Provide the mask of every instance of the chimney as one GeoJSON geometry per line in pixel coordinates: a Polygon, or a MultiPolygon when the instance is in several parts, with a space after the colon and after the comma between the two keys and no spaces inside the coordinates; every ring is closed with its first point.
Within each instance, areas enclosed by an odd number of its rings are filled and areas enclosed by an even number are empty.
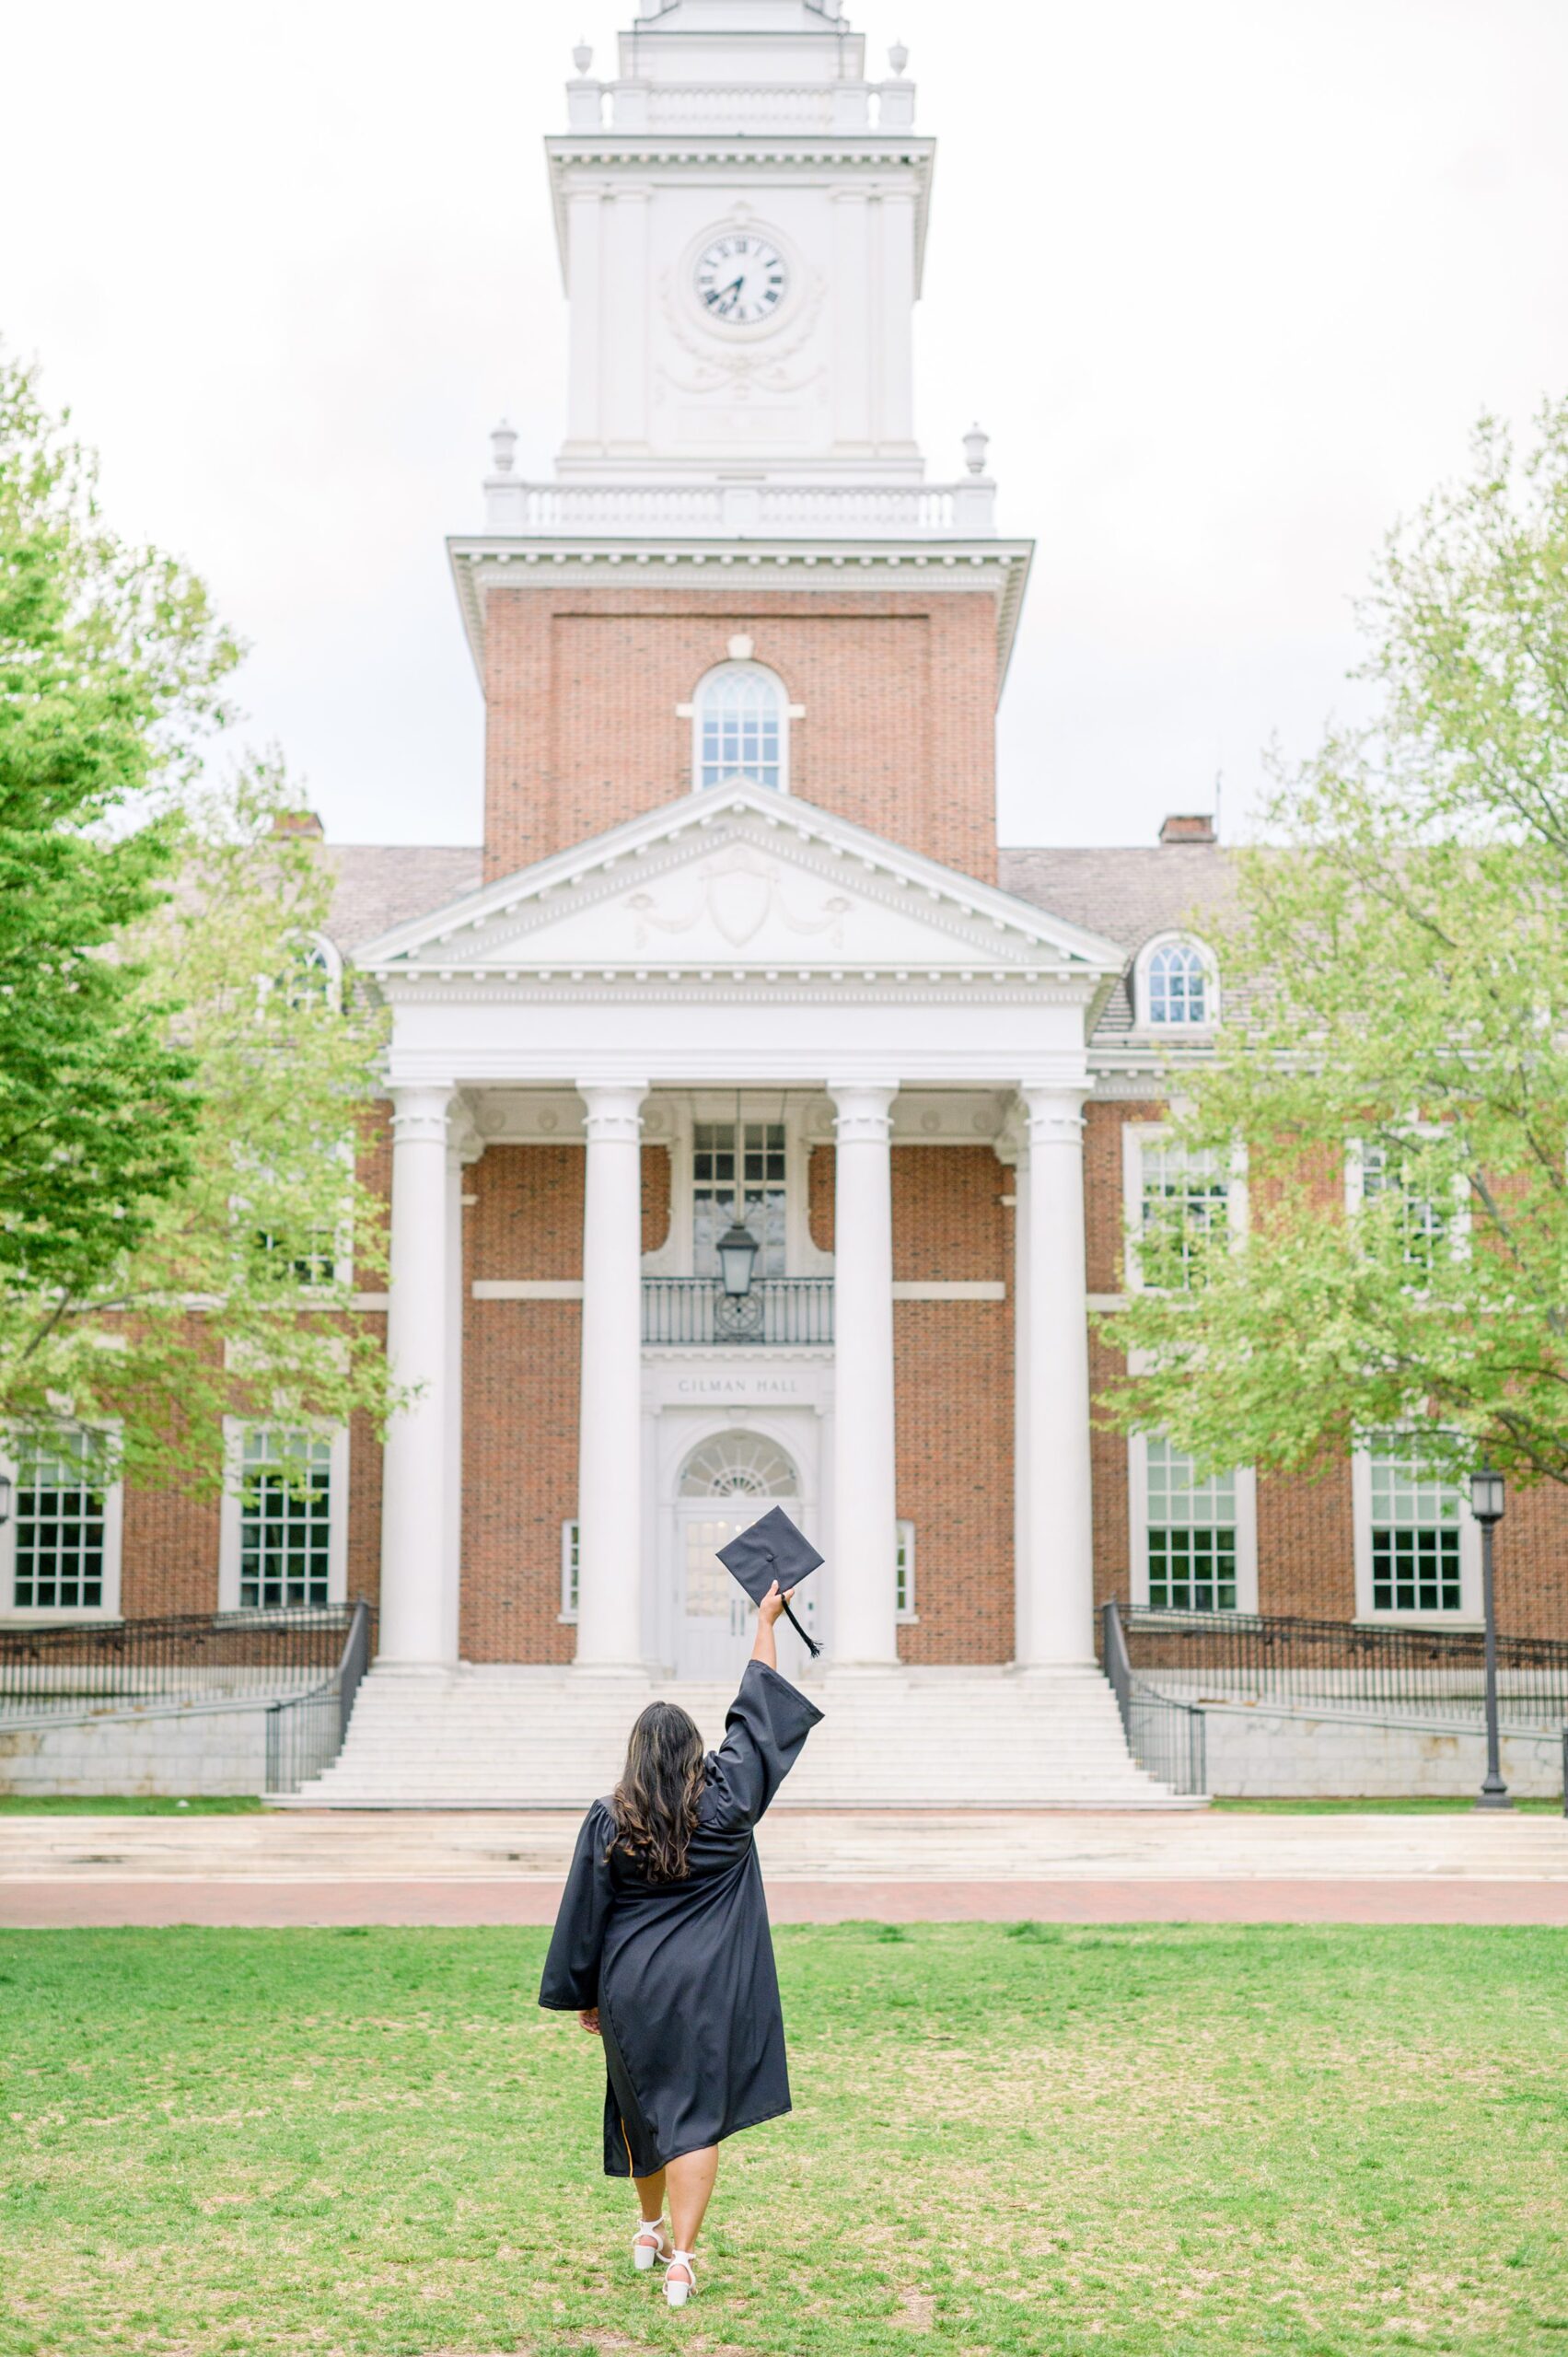
{"type": "Polygon", "coordinates": [[[1166,818],[1159,831],[1159,842],[1162,846],[1191,844],[1213,845],[1218,842],[1213,815],[1172,815],[1166,818]]]}
{"type": "Polygon", "coordinates": [[[274,812],[270,831],[273,839],[288,839],[298,838],[319,841],[324,839],[324,830],[321,819],[313,812],[306,810],[274,812]]]}

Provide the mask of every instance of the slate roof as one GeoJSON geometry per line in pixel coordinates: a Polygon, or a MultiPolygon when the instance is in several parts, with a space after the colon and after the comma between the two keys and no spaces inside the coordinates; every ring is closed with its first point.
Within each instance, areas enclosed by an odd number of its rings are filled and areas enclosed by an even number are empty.
{"type": "Polygon", "coordinates": [[[1156,934],[1187,929],[1202,937],[1213,917],[1230,914],[1236,901],[1235,867],[1230,854],[1221,846],[1185,842],[1156,846],[1000,850],[998,880],[1004,889],[1123,946],[1128,961],[1095,1026],[1094,1043],[1103,1046],[1125,1039],[1135,1030],[1129,982],[1138,950],[1156,934]]]}
{"type": "Polygon", "coordinates": [[[480,845],[324,845],[321,856],[334,871],[334,888],[329,931],[337,947],[348,954],[392,927],[442,907],[478,888],[482,878],[482,851],[480,845]]]}

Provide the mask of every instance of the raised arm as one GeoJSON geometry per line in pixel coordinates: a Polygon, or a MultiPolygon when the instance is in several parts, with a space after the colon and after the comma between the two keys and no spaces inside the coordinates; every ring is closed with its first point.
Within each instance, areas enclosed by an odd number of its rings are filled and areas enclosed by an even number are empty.
{"type": "Polygon", "coordinates": [[[775,1582],[760,1606],[752,1655],[727,1718],[724,1742],[708,1761],[710,1782],[726,1796],[730,1825],[752,1826],[763,1813],[822,1713],[777,1671],[775,1624],[784,1602],[775,1582]]]}
{"type": "Polygon", "coordinates": [[[775,1580],[760,1605],[751,1658],[777,1671],[776,1622],[796,1591],[792,1589],[781,1595],[775,1580]]]}

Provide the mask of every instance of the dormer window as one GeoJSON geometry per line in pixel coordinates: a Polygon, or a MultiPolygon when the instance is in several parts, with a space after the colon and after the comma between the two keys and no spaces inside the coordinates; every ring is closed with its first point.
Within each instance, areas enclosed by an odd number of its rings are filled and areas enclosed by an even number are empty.
{"type": "Polygon", "coordinates": [[[1166,936],[1146,945],[1139,958],[1135,990],[1136,1018],[1148,1028],[1189,1030],[1212,1028],[1217,1017],[1217,987],[1213,961],[1202,945],[1179,936],[1166,936]]]}
{"type": "Polygon", "coordinates": [[[730,661],[710,671],[699,685],[694,702],[694,786],[700,789],[742,778],[776,790],[788,791],[788,705],[783,684],[772,672],[751,661],[730,661]]]}

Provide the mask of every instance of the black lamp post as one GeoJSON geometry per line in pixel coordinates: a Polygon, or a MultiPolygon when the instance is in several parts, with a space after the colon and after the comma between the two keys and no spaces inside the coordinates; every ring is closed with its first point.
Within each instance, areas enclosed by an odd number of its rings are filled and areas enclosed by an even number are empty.
{"type": "Polygon", "coordinates": [[[1503,1476],[1485,1464],[1470,1477],[1470,1509],[1481,1531],[1487,1750],[1487,1768],[1476,1805],[1484,1810],[1511,1808],[1513,1804],[1500,1769],[1500,1740],[1498,1710],[1496,1631],[1493,1571],[1493,1532],[1504,1511],[1504,1485],[1503,1476]]]}

